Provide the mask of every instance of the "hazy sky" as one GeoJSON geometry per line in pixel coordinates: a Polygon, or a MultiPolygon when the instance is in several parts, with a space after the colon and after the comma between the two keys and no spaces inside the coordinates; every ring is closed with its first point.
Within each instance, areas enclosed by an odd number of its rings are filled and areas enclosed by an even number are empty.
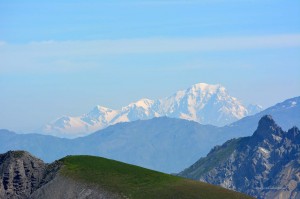
{"type": "Polygon", "coordinates": [[[267,107],[288,98],[300,95],[300,1],[296,0],[199,0],[183,1],[179,0],[97,1],[47,1],[25,1],[4,0],[0,1],[0,127],[18,131],[30,131],[62,115],[79,115],[87,112],[97,104],[117,109],[141,98],[156,99],[170,95],[178,90],[187,88],[193,84],[200,82],[215,84],[221,84],[226,87],[230,94],[242,100],[245,104],[252,103],[267,107]]]}

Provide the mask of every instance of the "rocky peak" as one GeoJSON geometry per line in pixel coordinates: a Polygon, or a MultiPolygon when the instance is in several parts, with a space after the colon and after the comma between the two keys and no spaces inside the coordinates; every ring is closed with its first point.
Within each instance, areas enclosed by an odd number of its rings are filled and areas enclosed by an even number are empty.
{"type": "Polygon", "coordinates": [[[267,138],[272,136],[272,134],[278,136],[282,136],[283,132],[281,128],[276,124],[271,115],[264,115],[259,121],[257,129],[254,133],[252,137],[252,138],[261,140],[262,139],[267,139],[267,138]]]}
{"type": "Polygon", "coordinates": [[[24,151],[8,151],[8,152],[2,155],[2,158],[0,155],[2,162],[4,159],[4,161],[8,159],[15,158],[20,158],[24,156],[30,155],[28,152],[24,151]]]}
{"type": "Polygon", "coordinates": [[[201,159],[189,168],[182,172],[180,175],[218,185],[254,196],[260,199],[288,198],[295,199],[300,197],[300,167],[299,163],[300,155],[300,132],[297,127],[293,127],[287,132],[283,131],[275,122],[270,115],[265,115],[260,120],[257,129],[251,137],[240,138],[235,141],[224,143],[221,147],[217,147],[209,153],[207,157],[201,159]]]}
{"type": "Polygon", "coordinates": [[[291,130],[290,128],[286,134],[287,138],[294,140],[299,144],[300,142],[300,130],[295,126],[291,128],[291,130]]]}
{"type": "Polygon", "coordinates": [[[2,167],[5,164],[11,164],[17,161],[30,162],[32,163],[32,167],[34,167],[38,165],[45,165],[45,163],[41,160],[33,156],[29,153],[25,151],[19,150],[15,151],[9,151],[3,154],[0,154],[0,161],[2,167]]]}
{"type": "Polygon", "coordinates": [[[27,152],[23,151],[10,151],[4,154],[0,154],[0,198],[29,198],[30,194],[37,189],[42,182],[46,169],[46,165],[43,161],[39,159],[34,157],[27,152]]]}

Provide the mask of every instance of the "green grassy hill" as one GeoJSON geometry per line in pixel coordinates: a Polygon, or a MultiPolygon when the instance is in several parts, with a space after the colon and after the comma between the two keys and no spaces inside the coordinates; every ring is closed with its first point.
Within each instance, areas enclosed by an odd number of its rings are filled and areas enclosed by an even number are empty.
{"type": "Polygon", "coordinates": [[[139,199],[141,198],[145,199],[150,198],[178,198],[187,199],[192,198],[215,199],[236,199],[252,198],[243,194],[225,189],[220,187],[207,184],[178,177],[131,165],[116,161],[98,157],[90,156],[68,156],[60,160],[64,165],[62,169],[61,174],[71,178],[85,183],[89,183],[100,186],[111,192],[117,193],[125,198],[135,198],[139,199]]]}

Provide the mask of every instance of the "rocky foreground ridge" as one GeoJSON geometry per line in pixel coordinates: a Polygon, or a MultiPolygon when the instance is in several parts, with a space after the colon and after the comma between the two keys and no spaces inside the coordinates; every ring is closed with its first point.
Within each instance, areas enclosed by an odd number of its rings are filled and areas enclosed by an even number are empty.
{"type": "Polygon", "coordinates": [[[117,195],[106,191],[98,187],[97,187],[76,181],[59,174],[59,171],[62,166],[62,162],[56,161],[51,164],[46,164],[41,160],[24,151],[10,151],[4,154],[0,154],[0,198],[3,199],[54,199],[65,198],[63,199],[84,198],[121,198],[117,195]]]}
{"type": "Polygon", "coordinates": [[[258,198],[271,199],[295,199],[300,198],[300,131],[296,126],[286,132],[281,129],[269,115],[268,115],[261,118],[257,129],[252,136],[231,140],[220,146],[215,147],[206,157],[199,160],[194,164],[179,174],[181,176],[198,180],[221,186],[230,189],[242,192],[258,198]]]}
{"type": "Polygon", "coordinates": [[[24,151],[11,151],[0,155],[0,198],[3,199],[117,199],[121,198],[126,199],[150,199],[154,198],[165,199],[176,198],[180,199],[185,198],[191,199],[195,198],[216,199],[222,198],[227,199],[237,198],[242,199],[250,199],[252,198],[244,194],[225,189],[220,187],[201,182],[194,181],[132,165],[113,160],[95,156],[79,155],[67,156],[50,164],[46,164],[37,158],[24,151]]]}

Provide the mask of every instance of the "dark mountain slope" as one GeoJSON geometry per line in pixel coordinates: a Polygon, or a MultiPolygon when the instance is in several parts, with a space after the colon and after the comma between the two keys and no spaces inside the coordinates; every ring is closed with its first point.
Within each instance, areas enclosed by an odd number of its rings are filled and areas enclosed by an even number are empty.
{"type": "Polygon", "coordinates": [[[260,121],[257,129],[252,136],[243,138],[230,140],[221,146],[215,147],[206,157],[199,160],[194,164],[179,174],[181,176],[194,179],[199,180],[218,185],[235,190],[260,198],[300,198],[300,130],[295,126],[285,133],[274,121],[271,116],[263,116],[260,121]]]}
{"type": "Polygon", "coordinates": [[[20,134],[10,133],[4,130],[0,131],[0,152],[4,152],[8,150],[27,150],[35,155],[42,157],[45,161],[49,162],[67,155],[77,154],[82,155],[93,155],[105,157],[168,173],[177,172],[190,165],[197,160],[199,156],[204,156],[213,145],[222,143],[227,137],[222,136],[219,132],[219,128],[208,125],[201,125],[195,122],[179,119],[162,117],[149,120],[141,120],[128,123],[120,123],[99,131],[89,136],[84,137],[71,140],[35,134],[20,134]]]}
{"type": "Polygon", "coordinates": [[[285,130],[287,130],[292,127],[295,126],[300,126],[300,96],[288,99],[282,102],[268,108],[254,115],[245,117],[235,122],[230,125],[223,127],[223,132],[226,132],[232,134],[234,138],[235,137],[250,136],[254,132],[261,117],[265,115],[271,115],[272,117],[277,123],[280,126],[285,130]]]}
{"type": "Polygon", "coordinates": [[[122,123],[112,126],[88,136],[74,140],[75,145],[78,147],[80,154],[88,154],[106,157],[132,164],[168,173],[176,172],[194,162],[198,157],[206,154],[213,143],[221,143],[224,141],[217,127],[206,125],[201,125],[195,122],[179,119],[162,117],[149,120],[143,120],[127,123],[122,123]]]}
{"type": "Polygon", "coordinates": [[[19,134],[6,130],[2,129],[0,132],[0,154],[10,150],[22,150],[27,151],[33,154],[38,157],[40,157],[47,162],[51,162],[67,155],[73,154],[72,151],[73,146],[71,140],[62,138],[59,138],[52,136],[36,134],[19,134]]]}

